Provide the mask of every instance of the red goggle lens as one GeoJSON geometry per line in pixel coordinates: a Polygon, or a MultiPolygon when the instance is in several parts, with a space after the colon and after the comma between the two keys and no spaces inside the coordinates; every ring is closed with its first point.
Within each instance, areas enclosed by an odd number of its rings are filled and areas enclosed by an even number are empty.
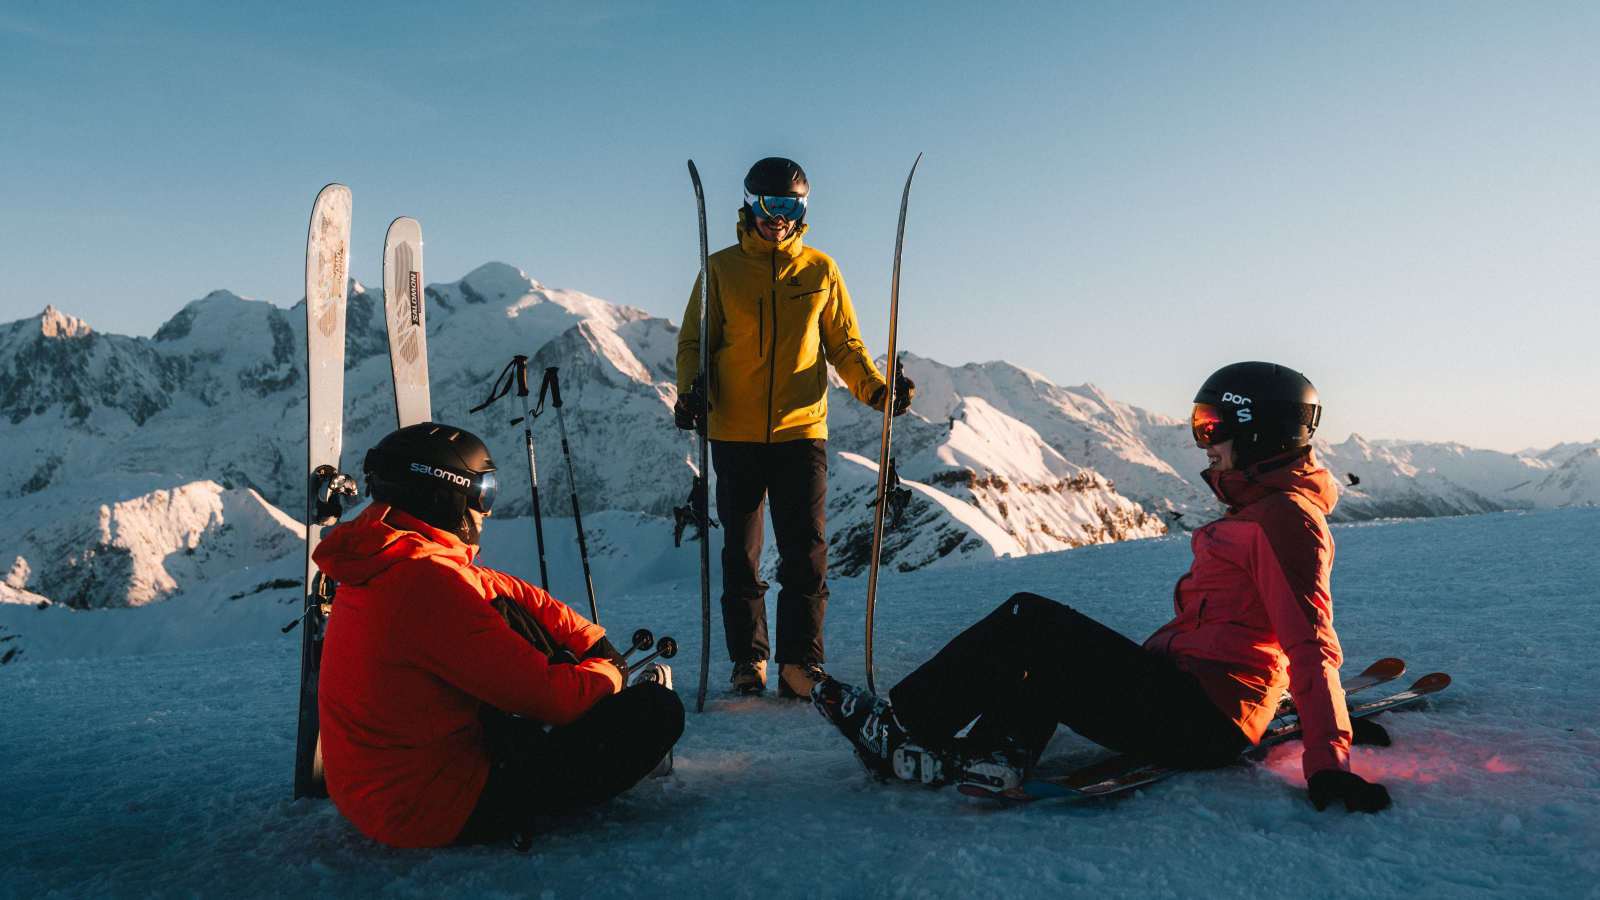
{"type": "Polygon", "coordinates": [[[1221,443],[1231,438],[1225,416],[1220,408],[1207,404],[1196,404],[1191,419],[1192,430],[1195,440],[1208,446],[1221,443]]]}

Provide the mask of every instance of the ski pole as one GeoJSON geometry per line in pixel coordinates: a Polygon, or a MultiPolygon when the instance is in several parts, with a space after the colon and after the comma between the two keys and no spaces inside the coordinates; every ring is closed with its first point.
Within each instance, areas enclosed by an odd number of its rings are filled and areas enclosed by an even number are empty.
{"type": "Polygon", "coordinates": [[[671,637],[663,637],[657,644],[657,650],[637,663],[627,666],[625,673],[625,678],[631,678],[634,673],[639,671],[646,665],[658,657],[669,660],[675,656],[678,648],[675,639],[671,637]]]}
{"type": "Polygon", "coordinates": [[[469,414],[483,409],[510,391],[513,382],[510,376],[514,370],[518,396],[522,399],[523,417],[511,420],[509,424],[524,424],[525,443],[529,462],[532,504],[542,588],[548,593],[549,588],[545,549],[542,533],[542,518],[539,501],[535,456],[531,425],[538,412],[530,412],[528,405],[529,390],[527,375],[527,356],[517,354],[492,385],[489,398],[482,404],[469,410],[469,414]]]}
{"type": "Polygon", "coordinates": [[[568,470],[570,494],[583,572],[591,610],[591,621],[598,623],[597,605],[586,547],[576,487],[575,474],[562,410],[563,404],[560,393],[557,367],[548,367],[539,393],[538,405],[542,407],[547,387],[550,392],[553,406],[556,412],[563,452],[568,470]]]}
{"type": "Polygon", "coordinates": [[[649,650],[654,646],[655,640],[653,634],[647,629],[640,628],[634,633],[632,646],[621,654],[624,661],[635,652],[642,649],[649,650]]]}

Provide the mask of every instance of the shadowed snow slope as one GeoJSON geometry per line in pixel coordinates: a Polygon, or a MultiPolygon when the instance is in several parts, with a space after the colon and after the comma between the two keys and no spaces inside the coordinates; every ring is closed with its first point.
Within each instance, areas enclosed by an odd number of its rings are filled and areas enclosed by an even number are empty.
{"type": "MultiPolygon", "coordinates": [[[[1293,744],[1260,765],[1181,775],[1120,800],[1002,808],[910,784],[876,785],[859,770],[842,738],[805,703],[729,696],[719,636],[707,713],[689,715],[673,775],[639,784],[608,805],[543,824],[527,855],[496,847],[414,851],[387,849],[362,838],[328,801],[291,800],[299,632],[238,648],[94,660],[31,662],[0,668],[7,726],[1,730],[0,896],[277,898],[426,897],[892,898],[1186,898],[1267,897],[1564,898],[1593,896],[1600,844],[1600,680],[1591,634],[1600,594],[1600,508],[1569,509],[1335,526],[1334,611],[1350,674],[1384,655],[1406,658],[1413,676],[1447,670],[1455,684],[1418,707],[1384,715],[1394,746],[1355,752],[1354,771],[1388,784],[1396,805],[1378,816],[1314,811],[1304,796],[1293,744]]],[[[1015,590],[1053,596],[1139,640],[1170,616],[1172,583],[1189,565],[1188,540],[1173,536],[1021,558],[952,564],[883,578],[875,643],[880,684],[889,687],[1015,590]]],[[[615,636],[646,626],[685,643],[675,663],[677,688],[691,708],[699,661],[697,589],[619,596],[600,612],[615,636]]],[[[835,579],[827,630],[829,671],[849,682],[861,681],[863,579],[835,579]]],[[[1048,774],[1099,758],[1102,751],[1061,729],[1040,766],[1048,774]]],[[[50,608],[36,616],[145,615],[159,609],[90,614],[50,608]]],[[[291,609],[264,592],[230,602],[291,609]]],[[[520,548],[496,545],[488,552],[509,562],[520,548]]],[[[671,549],[637,565],[659,566],[671,549]]]]}

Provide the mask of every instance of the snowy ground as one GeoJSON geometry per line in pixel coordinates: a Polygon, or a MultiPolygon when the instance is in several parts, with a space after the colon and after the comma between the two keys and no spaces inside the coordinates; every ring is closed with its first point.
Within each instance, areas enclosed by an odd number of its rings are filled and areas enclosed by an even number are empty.
{"type": "MultiPolygon", "coordinates": [[[[1396,746],[1357,754],[1356,771],[1389,784],[1396,807],[1375,817],[1315,812],[1303,797],[1294,744],[1261,766],[1179,776],[1126,799],[1007,809],[909,785],[875,786],[861,774],[838,736],[805,704],[716,696],[705,715],[690,715],[674,775],[641,785],[605,807],[550,824],[526,856],[495,848],[401,852],[365,840],[325,801],[289,801],[299,633],[261,644],[145,656],[25,662],[0,669],[6,721],[0,739],[0,897],[807,897],[1445,897],[1600,897],[1600,652],[1594,646],[1600,593],[1600,507],[1444,519],[1376,522],[1336,528],[1335,616],[1352,672],[1382,655],[1405,657],[1414,675],[1448,670],[1455,686],[1421,708],[1384,716],[1396,746]]],[[[1167,617],[1172,583],[1188,564],[1186,539],[1164,538],[884,577],[877,636],[880,688],[892,684],[963,626],[1018,589],[1056,597],[1140,639],[1167,617]]],[[[610,600],[601,617],[621,634],[644,625],[685,643],[674,674],[691,707],[698,660],[697,591],[690,589],[610,600]]],[[[830,669],[841,679],[859,681],[863,582],[836,580],[828,630],[830,669]]],[[[1097,758],[1099,751],[1062,730],[1043,764],[1053,770],[1097,758]]],[[[719,690],[726,664],[711,670],[719,690]]]]}

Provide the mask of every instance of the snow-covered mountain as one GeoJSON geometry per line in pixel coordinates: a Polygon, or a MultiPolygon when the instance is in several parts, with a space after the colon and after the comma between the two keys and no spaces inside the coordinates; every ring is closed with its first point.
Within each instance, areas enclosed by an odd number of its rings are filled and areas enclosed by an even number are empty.
{"type": "MultiPolygon", "coordinates": [[[[82,607],[137,605],[180,593],[188,583],[295,552],[303,502],[305,407],[304,312],[217,291],[184,307],[149,339],[107,335],[56,309],[0,327],[1,499],[0,560],[22,559],[7,580],[8,589],[82,607]]],[[[897,467],[914,492],[905,523],[886,538],[886,563],[899,570],[1059,550],[1192,528],[1216,515],[1219,506],[1196,475],[1206,464],[1184,421],[1113,400],[1093,385],[1062,387],[1008,362],[951,367],[907,353],[903,363],[919,387],[913,411],[896,422],[897,467]]],[[[574,291],[549,289],[511,266],[490,262],[456,282],[426,289],[434,417],[482,434],[505,475],[497,517],[525,516],[531,508],[515,397],[471,415],[512,355],[529,354],[536,368],[559,367],[581,507],[666,517],[687,496],[692,441],[672,426],[677,328],[671,321],[574,291]]],[[[1330,469],[1359,477],[1359,486],[1346,486],[1336,519],[1437,515],[1600,502],[1600,441],[1512,455],[1445,444],[1364,441],[1354,435],[1343,444],[1317,444],[1330,469]]],[[[833,568],[842,577],[860,573],[870,552],[872,491],[881,418],[834,383],[830,407],[829,530],[833,568]]],[[[362,455],[396,423],[380,295],[352,281],[349,301],[343,470],[359,473],[362,455]]],[[[534,426],[543,512],[568,514],[568,478],[551,409],[534,426]]]]}

